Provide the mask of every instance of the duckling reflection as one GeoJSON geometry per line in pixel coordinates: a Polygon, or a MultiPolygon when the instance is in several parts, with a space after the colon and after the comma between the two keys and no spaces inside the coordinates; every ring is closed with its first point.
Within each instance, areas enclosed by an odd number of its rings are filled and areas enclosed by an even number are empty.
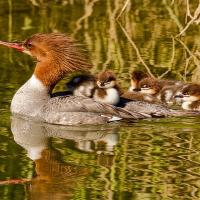
{"type": "Polygon", "coordinates": [[[75,164],[71,162],[68,163],[63,157],[63,152],[61,153],[58,148],[55,148],[52,141],[59,138],[71,140],[75,142],[75,146],[78,150],[90,153],[92,152],[96,154],[96,165],[101,165],[110,168],[113,163],[114,154],[113,151],[115,146],[118,142],[118,134],[117,136],[118,127],[114,126],[88,126],[78,127],[68,126],[70,127],[44,124],[40,124],[29,120],[30,119],[24,119],[17,116],[13,116],[11,122],[11,128],[15,142],[27,150],[28,157],[34,160],[35,165],[36,177],[32,178],[30,191],[31,199],[62,199],[71,198],[74,194],[75,190],[83,185],[87,177],[92,174],[94,167],[82,164],[82,160],[83,159],[77,158],[75,164]],[[81,163],[80,165],[76,163],[81,163]]]}

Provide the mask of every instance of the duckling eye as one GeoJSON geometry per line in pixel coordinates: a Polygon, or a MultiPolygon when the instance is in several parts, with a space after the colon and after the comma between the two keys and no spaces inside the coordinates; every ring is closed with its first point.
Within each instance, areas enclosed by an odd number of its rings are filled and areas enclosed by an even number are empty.
{"type": "Polygon", "coordinates": [[[144,88],[145,88],[149,87],[146,85],[141,86],[144,88]]]}
{"type": "Polygon", "coordinates": [[[74,79],[74,83],[79,83],[81,79],[79,78],[81,77],[78,77],[74,79]]]}
{"type": "Polygon", "coordinates": [[[108,84],[112,81],[108,81],[103,84],[108,84]]]}
{"type": "Polygon", "coordinates": [[[189,95],[189,92],[184,92],[183,95],[189,95]]]}

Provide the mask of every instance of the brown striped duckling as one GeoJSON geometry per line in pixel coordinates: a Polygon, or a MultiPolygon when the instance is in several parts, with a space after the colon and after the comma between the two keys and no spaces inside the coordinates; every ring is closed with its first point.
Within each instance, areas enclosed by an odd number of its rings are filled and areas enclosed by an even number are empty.
{"type": "Polygon", "coordinates": [[[181,94],[175,96],[175,98],[182,99],[183,103],[182,104],[182,108],[185,110],[200,111],[200,85],[198,84],[189,84],[185,86],[182,91],[181,94]]]}
{"type": "Polygon", "coordinates": [[[95,100],[99,102],[105,103],[113,105],[117,105],[119,103],[120,99],[120,91],[119,87],[117,83],[115,74],[110,70],[106,70],[104,71],[99,73],[97,76],[96,82],[97,86],[94,91],[93,98],[95,100]]]}

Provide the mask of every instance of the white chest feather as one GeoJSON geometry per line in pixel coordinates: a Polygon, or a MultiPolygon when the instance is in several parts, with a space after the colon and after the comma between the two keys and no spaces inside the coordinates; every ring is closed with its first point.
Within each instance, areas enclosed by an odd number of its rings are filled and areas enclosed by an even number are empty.
{"type": "Polygon", "coordinates": [[[134,87],[135,86],[130,86],[128,90],[128,91],[133,92],[134,90],[135,88],[136,90],[136,86],[134,87]]]}
{"type": "Polygon", "coordinates": [[[106,90],[107,95],[106,93],[106,95],[102,97],[98,96],[98,94],[95,90],[94,97],[93,95],[94,100],[98,101],[99,102],[105,103],[113,105],[115,105],[119,102],[120,98],[119,93],[115,88],[109,88],[107,89],[106,90]]]}
{"type": "Polygon", "coordinates": [[[45,85],[43,85],[43,83],[33,74],[31,78],[29,79],[27,83],[28,87],[36,89],[40,91],[46,91],[47,89],[45,85]]]}
{"type": "Polygon", "coordinates": [[[169,89],[165,91],[165,100],[166,102],[170,101],[173,96],[173,91],[169,89]]]}
{"type": "Polygon", "coordinates": [[[11,112],[24,115],[35,116],[41,107],[42,106],[48,101],[50,97],[48,93],[48,89],[44,86],[40,80],[39,80],[33,75],[15,94],[12,100],[11,105],[11,112]]]}
{"type": "Polygon", "coordinates": [[[185,110],[191,110],[190,106],[191,102],[183,102],[182,104],[182,108],[185,110]]]}
{"type": "Polygon", "coordinates": [[[200,101],[196,101],[190,102],[192,101],[188,102],[183,102],[182,104],[182,108],[186,110],[200,111],[200,101]]]}

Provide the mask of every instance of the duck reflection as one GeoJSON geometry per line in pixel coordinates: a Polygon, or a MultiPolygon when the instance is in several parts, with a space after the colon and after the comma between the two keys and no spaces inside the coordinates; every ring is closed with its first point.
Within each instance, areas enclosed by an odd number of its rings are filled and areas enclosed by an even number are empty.
{"type": "Polygon", "coordinates": [[[79,156],[82,152],[84,153],[91,154],[96,156],[96,164],[105,167],[109,168],[113,165],[114,152],[114,148],[118,141],[118,125],[96,126],[83,126],[76,127],[68,126],[70,127],[45,124],[31,121],[28,119],[24,119],[18,116],[13,116],[11,122],[11,128],[15,142],[27,150],[28,157],[34,161],[36,175],[32,180],[29,188],[31,199],[65,199],[74,196],[75,191],[78,188],[84,187],[84,183],[89,175],[91,175],[94,168],[86,166],[80,163],[74,164],[63,159],[63,151],[62,153],[52,146],[52,140],[58,138],[70,140],[75,143],[74,148],[79,151],[79,156]]]}

